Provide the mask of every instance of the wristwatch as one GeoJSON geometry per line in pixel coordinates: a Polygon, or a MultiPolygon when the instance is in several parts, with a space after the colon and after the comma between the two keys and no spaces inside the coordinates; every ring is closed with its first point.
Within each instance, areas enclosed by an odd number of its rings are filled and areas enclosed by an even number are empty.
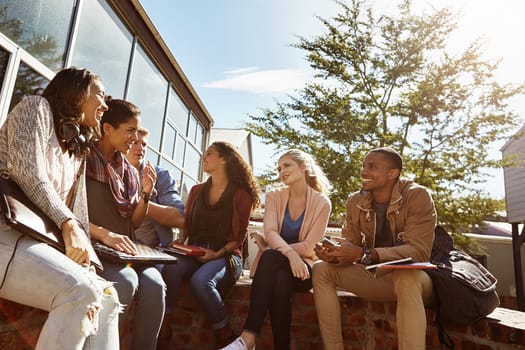
{"type": "Polygon", "coordinates": [[[372,262],[372,254],[371,249],[367,247],[363,247],[363,254],[360,260],[361,264],[368,265],[370,265],[372,262]]]}

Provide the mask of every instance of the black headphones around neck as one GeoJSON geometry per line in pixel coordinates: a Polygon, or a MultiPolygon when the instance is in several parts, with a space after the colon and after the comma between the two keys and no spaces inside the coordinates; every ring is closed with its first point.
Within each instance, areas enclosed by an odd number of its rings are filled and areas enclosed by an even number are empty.
{"type": "Polygon", "coordinates": [[[92,136],[91,132],[87,126],[81,125],[80,126],[74,121],[61,119],[58,124],[57,129],[57,134],[61,143],[63,144],[68,151],[76,153],[81,153],[83,149],[85,149],[90,140],[92,136]]]}

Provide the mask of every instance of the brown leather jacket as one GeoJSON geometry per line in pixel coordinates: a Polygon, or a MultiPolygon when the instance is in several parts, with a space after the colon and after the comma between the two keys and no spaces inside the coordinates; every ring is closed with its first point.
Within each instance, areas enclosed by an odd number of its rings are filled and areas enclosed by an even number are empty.
{"type": "MultiPolygon", "coordinates": [[[[407,179],[400,179],[393,189],[390,202],[387,211],[387,219],[393,236],[394,246],[388,247],[376,248],[380,262],[410,257],[417,262],[428,261],[432,247],[437,219],[434,203],[427,189],[407,179]]],[[[356,245],[374,247],[376,226],[375,213],[372,207],[373,194],[369,192],[359,191],[350,195],[346,203],[346,221],[342,230],[342,235],[356,245]]]]}

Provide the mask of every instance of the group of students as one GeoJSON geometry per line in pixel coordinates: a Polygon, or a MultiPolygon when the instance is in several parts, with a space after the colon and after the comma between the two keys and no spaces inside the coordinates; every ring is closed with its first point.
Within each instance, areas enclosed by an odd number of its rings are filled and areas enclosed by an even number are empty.
{"type": "Polygon", "coordinates": [[[268,311],[271,322],[275,349],[290,349],[291,303],[293,293],[313,290],[324,349],[343,349],[337,288],[341,288],[371,300],[398,302],[397,321],[400,349],[425,349],[425,304],[431,301],[431,282],[424,272],[406,270],[375,276],[363,268],[368,264],[408,257],[418,261],[427,261],[431,249],[436,218],[433,201],[426,189],[400,177],[402,161],[398,153],[388,147],[369,151],[363,162],[362,189],[349,197],[346,207],[346,219],[339,245],[321,244],[332,208],[327,195],[329,183],[324,173],[309,154],[295,149],[288,150],[278,159],[278,173],[283,186],[266,194],[263,233],[250,233],[259,249],[249,273],[253,279],[248,315],[241,334],[237,337],[231,327],[222,297],[242,273],[242,245],[246,238],[250,214],[259,204],[258,188],[251,170],[234,146],[226,142],[215,142],[207,148],[202,158],[202,167],[209,179],[192,187],[185,205],[178,196],[175,183],[167,171],[145,161],[148,131],[140,127],[140,109],[130,102],[106,96],[101,78],[86,69],[68,68],[57,73],[40,96],[27,96],[13,109],[0,130],[0,167],[61,230],[65,245],[64,254],[13,229],[0,216],[0,297],[50,312],[37,343],[37,349],[119,349],[119,327],[126,318],[129,306],[135,301],[131,349],[155,349],[160,331],[168,331],[177,294],[183,281],[188,281],[192,292],[210,320],[216,337],[216,347],[223,349],[253,349],[268,311]],[[119,264],[103,260],[103,272],[97,273],[90,265],[88,247],[92,238],[125,253],[136,254],[135,239],[150,245],[169,245],[172,238],[171,227],[181,227],[181,235],[176,242],[200,246],[206,252],[200,257],[179,256],[177,264],[163,266],[119,264]]]}

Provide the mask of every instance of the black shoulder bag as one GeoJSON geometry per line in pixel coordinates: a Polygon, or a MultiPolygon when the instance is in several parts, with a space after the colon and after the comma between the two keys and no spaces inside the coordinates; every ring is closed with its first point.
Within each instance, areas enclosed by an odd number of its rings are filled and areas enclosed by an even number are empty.
{"type": "Polygon", "coordinates": [[[459,324],[469,324],[483,318],[492,312],[499,304],[499,298],[496,292],[497,279],[482,265],[478,261],[462,251],[454,249],[451,236],[439,225],[435,231],[435,238],[430,261],[436,265],[438,269],[429,269],[425,270],[432,280],[435,299],[435,312],[440,342],[449,349],[455,349],[453,341],[444,331],[444,324],[448,323],[459,324]]]}

